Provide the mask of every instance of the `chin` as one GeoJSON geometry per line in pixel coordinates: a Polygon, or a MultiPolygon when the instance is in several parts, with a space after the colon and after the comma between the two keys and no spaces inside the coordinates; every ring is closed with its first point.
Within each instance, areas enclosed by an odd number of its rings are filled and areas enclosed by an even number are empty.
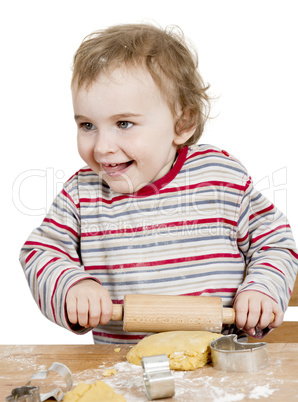
{"type": "Polygon", "coordinates": [[[123,194],[130,194],[135,192],[136,191],[134,186],[131,184],[129,184],[126,180],[120,181],[122,180],[106,180],[105,178],[103,179],[111,189],[115,192],[123,194]]]}

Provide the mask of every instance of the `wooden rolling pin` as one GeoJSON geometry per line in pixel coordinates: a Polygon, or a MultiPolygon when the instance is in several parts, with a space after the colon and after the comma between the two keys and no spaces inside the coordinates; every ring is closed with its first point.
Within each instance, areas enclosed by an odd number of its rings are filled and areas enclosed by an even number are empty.
{"type": "Polygon", "coordinates": [[[212,332],[221,332],[222,324],[231,324],[235,322],[235,310],[232,308],[223,308],[221,297],[189,296],[155,295],[135,294],[129,294],[124,297],[123,306],[119,304],[114,304],[112,320],[123,321],[123,330],[129,332],[158,332],[184,330],[204,330],[212,332]]]}
{"type": "MultiPolygon", "coordinates": [[[[142,294],[129,294],[124,297],[123,306],[119,304],[114,304],[112,320],[123,321],[123,330],[129,332],[158,332],[184,330],[202,330],[220,333],[222,329],[222,324],[231,324],[235,323],[235,310],[232,308],[223,308],[221,297],[193,296],[150,295],[142,294]]],[[[274,318],[274,313],[270,321],[273,322],[274,318]]]]}

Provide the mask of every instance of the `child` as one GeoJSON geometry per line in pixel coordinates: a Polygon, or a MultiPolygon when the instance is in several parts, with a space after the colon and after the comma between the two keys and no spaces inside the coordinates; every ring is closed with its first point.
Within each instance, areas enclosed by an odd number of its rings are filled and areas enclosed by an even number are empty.
{"type": "Polygon", "coordinates": [[[210,296],[221,296],[224,306],[233,306],[236,310],[236,324],[238,329],[257,337],[280,325],[290,297],[297,271],[297,253],[291,231],[285,217],[261,194],[254,188],[250,177],[240,162],[225,151],[209,145],[196,145],[203,131],[208,112],[207,90],[198,72],[196,53],[188,48],[182,35],[149,25],[138,24],[115,26],[88,36],[75,54],[72,87],[74,113],[78,129],[78,151],[87,165],[68,180],[39,228],[33,231],[21,252],[21,262],[33,295],[41,310],[51,321],[78,333],[84,333],[92,329],[95,343],[136,343],[144,334],[122,332],[122,322],[111,321],[112,303],[122,303],[124,295],[130,293],[210,296]],[[276,318],[270,325],[272,312],[276,318]]]}

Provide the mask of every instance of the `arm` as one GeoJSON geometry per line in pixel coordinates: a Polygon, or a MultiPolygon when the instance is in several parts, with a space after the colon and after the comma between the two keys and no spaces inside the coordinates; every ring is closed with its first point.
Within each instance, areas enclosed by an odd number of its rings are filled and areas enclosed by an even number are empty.
{"type": "MultiPolygon", "coordinates": [[[[103,293],[108,307],[111,302],[105,289],[91,276],[85,272],[80,260],[80,216],[79,203],[76,186],[68,184],[56,198],[40,227],[34,230],[23,247],[20,254],[20,261],[23,268],[31,291],[36,302],[44,315],[49,319],[61,326],[82,333],[88,331],[84,326],[72,325],[80,322],[84,323],[82,316],[89,314],[89,301],[87,314],[85,310],[86,304],[83,300],[88,292],[87,301],[89,296],[94,294],[94,285],[97,285],[96,289],[100,300],[103,293]],[[92,281],[90,292],[83,286],[85,290],[78,292],[85,280],[92,281]],[[67,309],[66,299],[70,304],[67,309]]],[[[109,314],[109,306],[107,311],[104,315],[109,314]]],[[[108,318],[103,317],[104,322],[108,318]]],[[[92,306],[95,300],[93,295],[93,299],[92,306]]],[[[92,307],[92,315],[94,310],[92,307]]]]}
{"type": "Polygon", "coordinates": [[[238,246],[242,253],[246,264],[246,275],[236,294],[234,301],[234,307],[236,311],[236,323],[238,328],[242,328],[252,335],[261,336],[266,333],[266,329],[269,324],[269,329],[279,326],[282,322],[284,313],[287,307],[294,284],[297,271],[297,252],[291,230],[285,216],[279,211],[261,194],[257,191],[249,181],[242,201],[238,225],[238,233],[237,238],[238,246]],[[270,319],[273,312],[276,319],[270,325],[270,319]]]}

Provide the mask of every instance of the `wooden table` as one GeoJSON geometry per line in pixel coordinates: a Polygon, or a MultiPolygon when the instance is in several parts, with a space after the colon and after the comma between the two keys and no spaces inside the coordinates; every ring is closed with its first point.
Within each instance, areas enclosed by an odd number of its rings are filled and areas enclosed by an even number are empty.
{"type": "MultiPolygon", "coordinates": [[[[117,346],[95,345],[65,346],[61,345],[53,346],[45,345],[29,346],[19,345],[1,345],[0,350],[0,389],[1,401],[10,394],[12,389],[25,384],[34,373],[40,370],[48,369],[53,362],[60,362],[68,366],[74,377],[74,386],[80,382],[93,382],[101,379],[114,388],[116,392],[123,394],[128,402],[139,401],[137,402],[148,401],[144,391],[141,367],[132,365],[126,361],[125,357],[130,347],[120,345],[120,352],[113,351],[117,346]],[[116,374],[107,378],[102,375],[104,371],[112,368],[116,369],[116,374]]],[[[218,401],[224,402],[261,400],[280,401],[298,401],[298,343],[288,344],[280,343],[278,344],[268,344],[269,367],[256,373],[227,373],[215,370],[211,365],[207,365],[203,368],[190,372],[173,372],[175,379],[175,397],[163,401],[218,401]]],[[[52,378],[50,385],[53,389],[53,383],[59,383],[59,378],[52,378]]]]}

